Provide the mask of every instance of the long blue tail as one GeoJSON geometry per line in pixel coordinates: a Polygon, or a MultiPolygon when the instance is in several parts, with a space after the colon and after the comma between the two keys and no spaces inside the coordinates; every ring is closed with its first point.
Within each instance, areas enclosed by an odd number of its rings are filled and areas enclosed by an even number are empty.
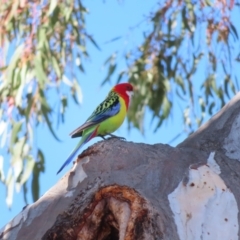
{"type": "Polygon", "coordinates": [[[61,172],[65,166],[67,166],[73,159],[76,155],[79,149],[86,143],[94,137],[95,137],[96,133],[96,131],[90,132],[90,133],[83,136],[77,145],[71,153],[67,159],[58,171],[57,174],[61,172]]]}

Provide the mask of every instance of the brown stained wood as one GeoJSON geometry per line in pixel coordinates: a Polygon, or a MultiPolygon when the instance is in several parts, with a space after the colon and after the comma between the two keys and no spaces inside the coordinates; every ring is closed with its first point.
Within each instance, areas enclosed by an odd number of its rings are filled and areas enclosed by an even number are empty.
{"type": "Polygon", "coordinates": [[[66,212],[59,216],[55,224],[46,233],[43,238],[44,240],[53,239],[79,239],[89,240],[96,239],[100,240],[109,238],[112,235],[111,239],[123,239],[127,240],[140,239],[145,239],[146,235],[151,227],[154,233],[155,218],[153,216],[149,211],[153,212],[152,209],[149,205],[146,200],[141,197],[139,193],[132,189],[125,186],[112,185],[107,187],[102,188],[97,192],[95,194],[88,206],[81,212],[77,211],[79,207],[76,201],[71,207],[68,212],[66,212]]]}

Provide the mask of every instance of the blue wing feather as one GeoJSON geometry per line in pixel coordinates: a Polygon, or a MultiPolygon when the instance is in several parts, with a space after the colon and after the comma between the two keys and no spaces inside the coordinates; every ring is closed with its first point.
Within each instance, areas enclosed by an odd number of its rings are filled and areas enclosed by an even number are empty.
{"type": "Polygon", "coordinates": [[[119,103],[115,105],[110,108],[106,109],[106,111],[105,111],[93,116],[86,121],[88,122],[95,122],[93,123],[97,124],[111,117],[116,115],[120,110],[120,103],[118,102],[119,103]]]}

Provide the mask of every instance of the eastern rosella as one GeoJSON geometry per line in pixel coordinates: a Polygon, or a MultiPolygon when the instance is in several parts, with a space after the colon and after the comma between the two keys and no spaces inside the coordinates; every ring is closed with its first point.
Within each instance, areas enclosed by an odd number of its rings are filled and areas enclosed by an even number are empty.
{"type": "Polygon", "coordinates": [[[107,97],[96,109],[87,120],[85,123],[73,131],[70,135],[73,138],[82,137],[80,141],[62,166],[57,173],[61,172],[64,167],[71,162],[77,153],[81,146],[82,146],[93,138],[97,136],[104,138],[105,135],[115,136],[111,134],[111,133],[118,129],[124,121],[130,103],[131,97],[133,93],[133,86],[128,83],[121,83],[112,88],[107,97]]]}

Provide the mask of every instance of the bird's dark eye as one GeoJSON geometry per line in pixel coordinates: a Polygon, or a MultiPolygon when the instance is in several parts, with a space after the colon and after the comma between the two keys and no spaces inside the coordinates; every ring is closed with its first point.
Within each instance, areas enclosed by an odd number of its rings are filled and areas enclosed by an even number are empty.
{"type": "Polygon", "coordinates": [[[131,86],[128,86],[126,87],[128,91],[132,91],[132,90],[131,86]]]}

